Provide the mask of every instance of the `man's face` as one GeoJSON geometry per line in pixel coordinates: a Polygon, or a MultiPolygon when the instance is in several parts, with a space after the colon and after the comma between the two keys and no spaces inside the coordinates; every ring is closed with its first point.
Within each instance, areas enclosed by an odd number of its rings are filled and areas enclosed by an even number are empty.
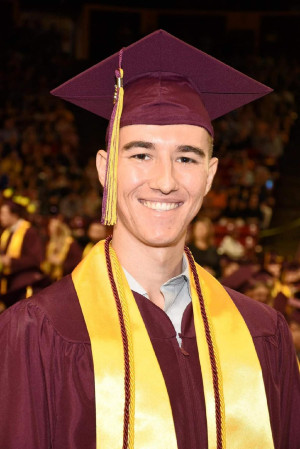
{"type": "Polygon", "coordinates": [[[270,292],[267,286],[266,286],[262,284],[259,284],[253,288],[245,293],[246,295],[259,302],[261,302],[267,304],[270,300],[270,292]]]}
{"type": "Polygon", "coordinates": [[[91,223],[88,230],[88,236],[92,242],[96,243],[97,242],[101,240],[106,238],[108,231],[107,232],[107,227],[99,223],[93,222],[95,223],[91,223]]]}
{"type": "Polygon", "coordinates": [[[149,246],[158,247],[171,246],[184,240],[188,225],[200,209],[204,196],[209,191],[217,166],[217,158],[210,158],[211,144],[211,139],[207,131],[200,127],[189,125],[134,125],[125,127],[120,130],[120,138],[118,172],[117,223],[114,229],[114,235],[118,234],[122,238],[130,238],[132,242],[137,240],[149,246]]]}
{"type": "Polygon", "coordinates": [[[4,204],[4,205],[1,206],[0,211],[0,223],[3,228],[9,227],[13,225],[14,225],[18,218],[16,215],[11,212],[9,206],[4,204]]]}

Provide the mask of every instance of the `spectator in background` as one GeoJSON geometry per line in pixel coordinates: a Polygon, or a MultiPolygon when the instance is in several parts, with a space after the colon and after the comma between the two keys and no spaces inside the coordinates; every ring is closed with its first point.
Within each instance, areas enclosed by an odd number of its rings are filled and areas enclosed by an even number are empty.
{"type": "Polygon", "coordinates": [[[39,234],[29,221],[24,219],[26,211],[25,206],[29,201],[27,198],[13,197],[11,199],[5,200],[1,206],[0,213],[0,222],[3,229],[0,239],[0,249],[1,253],[0,258],[1,284],[1,294],[0,298],[5,302],[5,295],[13,295],[15,301],[25,296],[28,297],[32,295],[33,291],[38,291],[38,286],[43,277],[40,265],[44,257],[44,246],[39,234]]]}
{"type": "Polygon", "coordinates": [[[254,299],[255,300],[268,305],[272,305],[272,299],[270,286],[265,282],[260,281],[256,281],[256,282],[249,283],[249,284],[244,290],[244,294],[254,299]]]}
{"type": "Polygon", "coordinates": [[[62,221],[61,217],[52,217],[49,221],[48,229],[50,238],[47,244],[45,260],[42,265],[44,272],[50,277],[53,282],[60,279],[67,274],[71,273],[72,271],[82,258],[82,251],[78,243],[71,235],[71,231],[68,225],[62,221]]]}
{"type": "Polygon", "coordinates": [[[220,257],[214,244],[214,230],[213,225],[211,221],[208,217],[198,216],[192,224],[192,242],[188,245],[191,251],[196,262],[216,277],[219,278],[221,274],[220,263],[220,257]]]}
{"type": "Polygon", "coordinates": [[[96,219],[98,220],[93,220],[89,225],[87,233],[89,240],[83,252],[83,257],[85,257],[90,251],[95,244],[101,240],[105,239],[109,234],[110,227],[101,224],[100,219],[96,219]]]}
{"type": "Polygon", "coordinates": [[[259,200],[259,195],[255,193],[252,193],[249,198],[248,203],[247,209],[245,211],[245,218],[247,218],[247,221],[250,222],[261,223],[263,218],[263,214],[260,207],[259,200]]]}
{"type": "Polygon", "coordinates": [[[227,228],[228,230],[228,234],[224,236],[219,246],[218,250],[219,254],[223,256],[227,256],[229,259],[237,261],[242,259],[245,254],[245,248],[239,240],[239,229],[236,223],[233,221],[228,224],[227,228]]]}

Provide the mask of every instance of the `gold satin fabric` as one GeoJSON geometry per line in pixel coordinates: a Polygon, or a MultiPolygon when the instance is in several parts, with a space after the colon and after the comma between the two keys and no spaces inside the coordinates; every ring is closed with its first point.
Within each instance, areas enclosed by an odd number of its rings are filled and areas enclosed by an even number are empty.
{"type": "Polygon", "coordinates": [[[82,257],[82,259],[86,257],[93,247],[94,245],[94,243],[90,242],[85,246],[82,257]]]}
{"type": "MultiPolygon", "coordinates": [[[[23,219],[21,223],[18,227],[13,234],[11,240],[7,249],[6,254],[10,256],[12,258],[19,258],[20,256],[24,237],[26,232],[30,227],[31,226],[29,222],[23,219]]],[[[2,233],[1,237],[0,246],[1,246],[1,250],[4,251],[5,247],[10,235],[10,231],[7,229],[2,233]]]]}
{"type": "Polygon", "coordinates": [[[74,240],[72,236],[66,236],[61,244],[62,245],[58,248],[56,242],[51,240],[48,242],[46,250],[46,256],[45,260],[41,263],[41,270],[45,273],[50,276],[50,278],[54,281],[60,280],[63,276],[63,265],[67,257],[70,247],[74,240]],[[53,264],[49,261],[49,257],[54,253],[58,254],[60,262],[57,266],[53,264]]]}
{"type": "MultiPolygon", "coordinates": [[[[97,431],[96,440],[98,449],[122,449],[123,430],[124,390],[124,362],[122,341],[119,322],[116,307],[107,273],[104,250],[104,242],[100,241],[75,269],[72,274],[73,281],[76,289],[91,341],[95,376],[96,419],[97,431]]],[[[135,365],[135,449],[173,449],[177,448],[176,438],[170,402],[164,380],[150,340],[136,303],[123,272],[123,284],[128,303],[129,312],[131,323],[135,365]]]]}
{"type": "MultiPolygon", "coordinates": [[[[30,222],[23,220],[14,232],[7,248],[6,253],[10,258],[14,258],[16,259],[20,257],[24,237],[27,231],[31,226],[30,222]]],[[[11,232],[8,228],[2,232],[0,243],[0,247],[3,252],[6,247],[7,242],[10,236],[11,232]]],[[[7,282],[4,277],[1,281],[1,294],[5,294],[7,291],[7,282]]],[[[10,268],[6,266],[3,270],[3,275],[10,275],[10,268]]]]}
{"type": "MultiPolygon", "coordinates": [[[[229,296],[221,285],[201,267],[196,266],[211,325],[222,376],[225,405],[225,436],[227,449],[274,449],[262,373],[251,336],[242,317],[229,296]]],[[[124,364],[122,340],[116,307],[107,272],[104,250],[104,241],[100,241],[72,273],[72,277],[90,337],[94,364],[97,438],[97,449],[121,448],[123,433],[124,383],[124,364]]],[[[177,449],[177,443],[169,398],[163,377],[144,323],[123,272],[123,284],[128,303],[134,349],[136,410],[135,417],[135,449],[177,449]]],[[[216,449],[215,405],[210,364],[198,299],[192,274],[190,273],[193,308],[199,355],[203,378],[208,428],[209,449],[216,449]]]]}
{"type": "MultiPolygon", "coordinates": [[[[197,265],[197,271],[201,289],[205,304],[218,357],[219,367],[222,377],[223,390],[225,409],[225,440],[227,449],[273,449],[274,447],[267,403],[261,367],[255,349],[251,335],[239,311],[223,287],[204,269],[197,265]]],[[[201,315],[199,302],[192,273],[190,273],[193,309],[198,349],[203,379],[207,420],[209,449],[216,448],[216,433],[213,384],[207,345],[202,344],[205,340],[205,333],[201,315]]]]}

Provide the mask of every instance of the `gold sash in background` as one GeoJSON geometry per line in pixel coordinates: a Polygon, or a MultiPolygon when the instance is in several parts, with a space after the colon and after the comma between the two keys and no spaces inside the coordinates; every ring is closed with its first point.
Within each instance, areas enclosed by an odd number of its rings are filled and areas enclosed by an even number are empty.
{"type": "MultiPolygon", "coordinates": [[[[6,253],[9,257],[14,258],[19,258],[21,254],[21,250],[23,242],[24,237],[26,232],[31,226],[30,222],[23,220],[14,232],[7,248],[6,253]]],[[[1,235],[0,244],[1,250],[4,251],[11,233],[10,229],[5,229],[1,235]]]]}
{"type": "MultiPolygon", "coordinates": [[[[11,229],[5,229],[1,235],[0,242],[0,248],[3,253],[6,250],[5,254],[12,258],[19,258],[21,254],[21,251],[23,243],[24,237],[27,231],[31,226],[29,222],[25,220],[21,220],[21,221],[17,228],[13,233],[10,241],[7,248],[7,243],[11,234],[11,229]]],[[[4,277],[2,277],[0,285],[0,294],[4,295],[7,291],[7,280],[6,276],[10,274],[10,267],[3,267],[3,273],[4,277]]]]}

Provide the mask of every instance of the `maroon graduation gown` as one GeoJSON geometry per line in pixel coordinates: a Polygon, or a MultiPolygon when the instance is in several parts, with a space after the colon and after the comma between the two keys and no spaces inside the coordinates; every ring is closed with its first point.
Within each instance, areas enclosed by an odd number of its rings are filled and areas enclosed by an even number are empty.
{"type": "MultiPolygon", "coordinates": [[[[20,257],[11,259],[10,275],[6,276],[7,282],[7,292],[15,291],[24,287],[26,287],[35,283],[43,277],[40,269],[40,265],[44,258],[45,254],[45,249],[41,238],[37,230],[32,225],[25,233],[21,248],[20,257]]],[[[11,240],[11,235],[7,243],[5,253],[11,240]]]]}
{"type": "Polygon", "coordinates": [[[74,240],[71,244],[65,259],[62,266],[63,270],[63,276],[70,274],[79,263],[81,261],[82,257],[83,250],[82,249],[76,240],[74,240]]]}
{"type": "MultiPolygon", "coordinates": [[[[93,363],[89,338],[71,277],[67,276],[29,300],[20,301],[0,316],[0,449],[95,449],[95,413],[93,363]]],[[[179,449],[207,449],[206,417],[201,372],[197,351],[191,304],[186,308],[182,323],[182,350],[178,345],[172,323],[164,312],[141,295],[135,293],[135,298],[146,326],[164,376],[171,403],[179,449]]],[[[288,328],[282,316],[275,311],[240,294],[229,290],[230,294],[243,316],[251,332],[262,368],[270,413],[275,449],[300,449],[300,384],[297,363],[288,328]]]]}

